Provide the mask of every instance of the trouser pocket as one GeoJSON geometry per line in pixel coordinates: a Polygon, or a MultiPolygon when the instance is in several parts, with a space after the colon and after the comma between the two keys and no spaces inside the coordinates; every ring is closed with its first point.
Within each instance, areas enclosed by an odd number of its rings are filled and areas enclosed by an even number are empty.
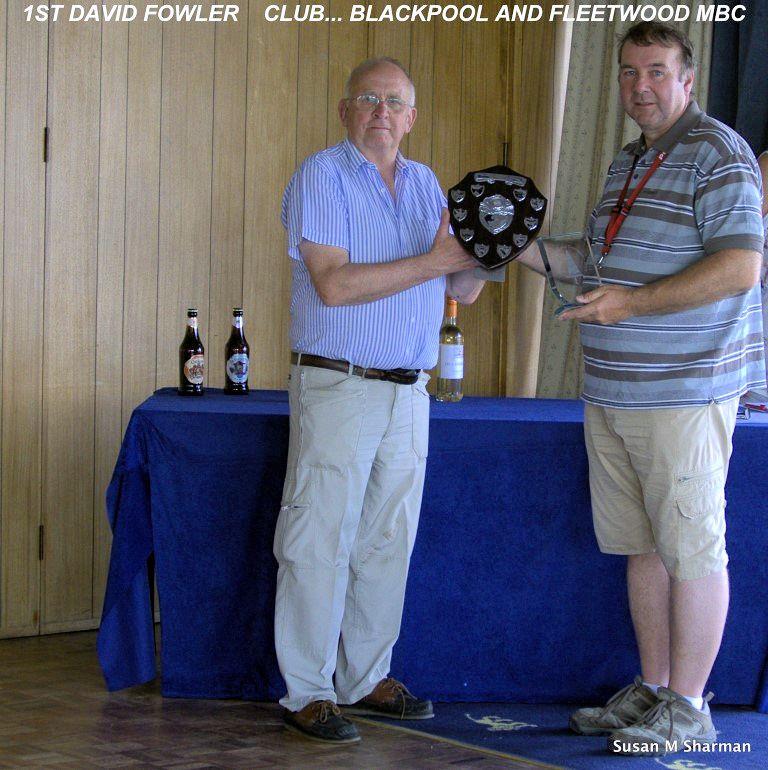
{"type": "Polygon", "coordinates": [[[413,450],[417,457],[424,459],[428,456],[429,434],[429,420],[430,402],[427,387],[430,376],[425,372],[421,372],[417,381],[411,386],[412,412],[412,422],[413,450]]]}
{"type": "Polygon", "coordinates": [[[311,367],[301,367],[302,379],[299,398],[301,445],[298,461],[301,464],[325,468],[342,472],[356,457],[365,411],[365,391],[361,378],[334,371],[311,367]]]}

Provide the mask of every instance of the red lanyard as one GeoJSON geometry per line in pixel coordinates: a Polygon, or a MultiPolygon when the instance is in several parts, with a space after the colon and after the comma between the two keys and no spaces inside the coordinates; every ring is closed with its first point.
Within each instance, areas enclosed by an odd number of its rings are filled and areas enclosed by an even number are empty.
{"type": "Polygon", "coordinates": [[[636,156],[628,175],[623,189],[617,202],[611,211],[609,223],[606,229],[605,240],[601,252],[604,257],[610,252],[614,239],[618,234],[636,199],[652,175],[658,168],[665,158],[667,153],[659,152],[655,159],[633,191],[626,203],[625,198],[634,170],[639,158],[636,156]]]}

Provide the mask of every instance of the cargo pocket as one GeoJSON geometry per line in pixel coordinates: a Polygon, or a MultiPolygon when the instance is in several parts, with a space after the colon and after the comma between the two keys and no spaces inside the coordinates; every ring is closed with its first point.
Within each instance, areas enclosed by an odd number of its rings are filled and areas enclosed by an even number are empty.
{"type": "Polygon", "coordinates": [[[715,469],[701,472],[679,475],[676,482],[675,499],[678,510],[685,519],[692,520],[703,518],[725,507],[723,469],[720,467],[715,469]]]}
{"type": "Polygon", "coordinates": [[[307,568],[312,566],[314,553],[315,527],[311,506],[308,502],[295,502],[281,505],[277,522],[273,549],[274,555],[279,564],[296,568],[307,568]]]}
{"type": "Polygon", "coordinates": [[[678,528],[676,558],[671,573],[677,579],[693,579],[703,577],[722,568],[727,562],[725,547],[725,504],[723,468],[718,468],[698,473],[678,476],[675,491],[675,502],[679,515],[677,519],[678,528]]]}

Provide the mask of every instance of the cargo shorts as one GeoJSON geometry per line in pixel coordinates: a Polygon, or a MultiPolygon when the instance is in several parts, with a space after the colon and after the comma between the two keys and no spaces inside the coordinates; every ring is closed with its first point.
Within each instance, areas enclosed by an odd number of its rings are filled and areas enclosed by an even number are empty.
{"type": "Polygon", "coordinates": [[[739,399],[731,399],[726,402],[689,407],[653,409],[619,409],[585,404],[585,438],[588,456],[594,530],[600,550],[605,553],[631,555],[657,552],[672,578],[683,580],[701,578],[725,568],[728,562],[725,544],[725,484],[739,399]]]}

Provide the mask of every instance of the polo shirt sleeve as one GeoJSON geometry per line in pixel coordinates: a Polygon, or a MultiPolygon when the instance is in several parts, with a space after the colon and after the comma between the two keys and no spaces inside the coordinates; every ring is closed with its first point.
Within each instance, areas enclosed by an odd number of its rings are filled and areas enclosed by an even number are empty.
{"type": "Polygon", "coordinates": [[[302,239],[322,245],[331,246],[349,251],[349,233],[347,207],[338,184],[331,173],[318,161],[310,156],[293,176],[286,190],[283,198],[281,220],[287,231],[289,256],[293,259],[301,261],[301,255],[298,247],[302,239]]]}
{"type": "Polygon", "coordinates": [[[763,252],[763,226],[762,222],[760,184],[755,163],[747,154],[734,153],[721,156],[707,175],[697,186],[694,205],[696,219],[706,255],[725,249],[745,249],[763,252]]]}

